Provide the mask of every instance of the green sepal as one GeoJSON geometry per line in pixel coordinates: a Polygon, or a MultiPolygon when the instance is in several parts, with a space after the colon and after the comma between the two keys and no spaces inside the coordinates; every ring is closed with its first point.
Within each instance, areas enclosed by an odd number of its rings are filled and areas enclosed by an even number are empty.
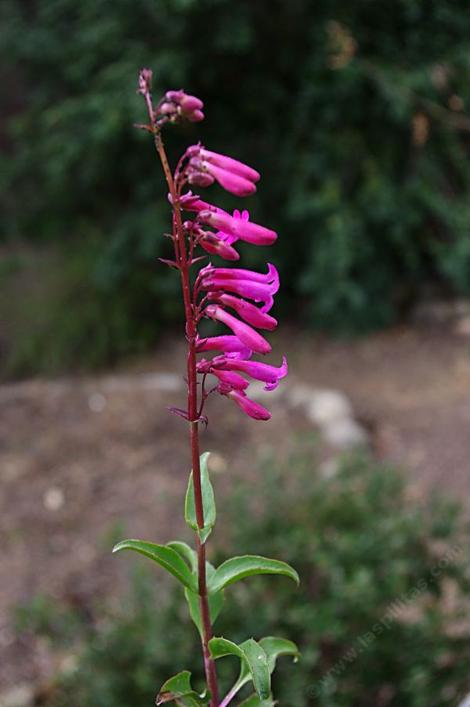
{"type": "Polygon", "coordinates": [[[199,695],[193,689],[191,685],[191,673],[188,671],[183,671],[168,679],[162,686],[157,697],[155,702],[158,707],[163,704],[173,702],[183,707],[207,707],[208,703],[208,699],[206,695],[199,695]]]}
{"type": "Polygon", "coordinates": [[[194,574],[191,572],[186,563],[175,549],[168,545],[161,545],[145,541],[129,539],[120,542],[113,548],[113,552],[118,552],[124,550],[132,550],[149,558],[158,564],[175,577],[180,582],[191,591],[197,591],[197,583],[194,574]]]}
{"type": "Polygon", "coordinates": [[[270,673],[268,665],[268,660],[265,652],[261,645],[251,638],[239,645],[223,638],[214,638],[209,641],[209,649],[214,660],[229,655],[234,655],[240,658],[242,665],[245,664],[257,694],[263,700],[270,698],[270,673]]]}
{"type": "MultiPolygon", "coordinates": [[[[183,542],[177,541],[173,541],[167,544],[178,553],[188,564],[195,577],[197,583],[197,554],[190,546],[183,542]]],[[[196,626],[201,636],[203,635],[203,631],[202,624],[199,601],[199,595],[195,592],[185,588],[185,597],[188,605],[191,618],[196,626]]],[[[223,590],[208,596],[209,609],[212,626],[214,624],[223,606],[224,598],[223,590]]],[[[206,561],[206,580],[209,581],[214,574],[215,570],[212,564],[206,561]]]]}
{"type": "Polygon", "coordinates": [[[231,558],[220,565],[216,570],[208,585],[208,589],[209,593],[216,592],[235,582],[250,576],[262,574],[274,574],[287,576],[299,585],[299,577],[297,573],[291,566],[284,562],[260,556],[252,555],[245,555],[231,558]]]}
{"type": "Polygon", "coordinates": [[[198,526],[195,505],[193,470],[190,475],[185,501],[185,519],[188,525],[198,534],[200,541],[204,544],[212,531],[216,521],[216,510],[214,492],[210,481],[208,469],[208,459],[211,452],[205,452],[200,457],[201,484],[204,519],[204,528],[199,528],[198,526]]]}

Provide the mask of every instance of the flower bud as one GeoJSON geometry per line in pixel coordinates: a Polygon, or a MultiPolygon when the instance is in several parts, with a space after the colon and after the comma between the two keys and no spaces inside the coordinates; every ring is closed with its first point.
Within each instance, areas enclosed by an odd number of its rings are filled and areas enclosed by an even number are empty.
{"type": "Polygon", "coordinates": [[[207,316],[213,319],[221,322],[227,325],[239,339],[243,343],[249,348],[254,351],[263,354],[271,352],[271,346],[267,340],[259,334],[253,328],[237,319],[217,305],[210,305],[203,311],[207,316]]]}
{"type": "Polygon", "coordinates": [[[218,391],[226,395],[234,401],[242,410],[246,414],[252,418],[257,420],[261,420],[265,421],[271,419],[271,413],[265,408],[263,406],[247,397],[243,391],[233,390],[226,392],[221,389],[218,391]]]}

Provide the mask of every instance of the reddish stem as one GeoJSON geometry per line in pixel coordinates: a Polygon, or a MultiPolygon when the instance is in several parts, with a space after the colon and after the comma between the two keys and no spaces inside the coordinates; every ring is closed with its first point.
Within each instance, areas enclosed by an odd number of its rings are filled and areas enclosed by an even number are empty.
{"type": "MultiPolygon", "coordinates": [[[[188,398],[188,411],[195,503],[197,524],[199,529],[204,528],[204,514],[201,481],[198,420],[199,416],[196,362],[196,347],[197,325],[192,303],[189,268],[179,197],[160,134],[153,121],[155,146],[159,155],[172,200],[175,228],[175,251],[179,259],[186,324],[186,335],[188,343],[187,368],[188,398]]],[[[218,707],[219,703],[218,687],[215,663],[210,654],[208,644],[213,635],[209,609],[206,578],[206,553],[205,546],[196,534],[196,544],[198,563],[198,588],[202,625],[202,647],[207,684],[211,694],[211,707],[218,707]]],[[[152,121],[154,114],[149,112],[152,121]]]]}

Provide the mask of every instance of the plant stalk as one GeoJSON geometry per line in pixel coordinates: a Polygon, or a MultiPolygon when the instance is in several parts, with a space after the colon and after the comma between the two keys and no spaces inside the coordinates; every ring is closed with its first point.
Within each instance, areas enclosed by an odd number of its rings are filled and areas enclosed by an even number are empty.
{"type": "MultiPolygon", "coordinates": [[[[188,413],[196,516],[198,528],[204,528],[204,515],[201,480],[199,442],[198,397],[196,362],[196,343],[197,327],[192,305],[189,266],[180,206],[177,192],[160,133],[156,128],[154,134],[155,147],[158,153],[173,202],[174,232],[178,246],[177,253],[179,260],[186,324],[186,335],[188,343],[187,366],[188,401],[188,413]]],[[[213,635],[208,600],[206,576],[206,552],[205,545],[196,533],[196,545],[198,564],[198,589],[202,628],[202,648],[207,685],[211,695],[210,707],[219,707],[218,685],[215,664],[210,655],[208,644],[213,635]]]]}

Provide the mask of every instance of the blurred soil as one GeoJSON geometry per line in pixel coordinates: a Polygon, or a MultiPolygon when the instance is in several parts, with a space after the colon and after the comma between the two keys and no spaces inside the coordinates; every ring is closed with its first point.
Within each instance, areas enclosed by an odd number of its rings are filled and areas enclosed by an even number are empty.
{"type": "MultiPolygon", "coordinates": [[[[169,341],[154,358],[109,375],[48,381],[39,379],[0,386],[0,530],[2,541],[0,596],[0,688],[46,676],[54,670],[47,647],[41,641],[15,638],[11,618],[12,608],[42,592],[73,605],[84,606],[112,591],[117,600],[128,569],[129,557],[111,556],[109,550],[115,540],[127,536],[163,541],[184,530],[181,512],[189,464],[183,420],[166,412],[166,405],[184,405],[184,390],[176,373],[184,367],[184,351],[169,341]]],[[[337,389],[349,395],[359,419],[368,430],[377,455],[396,461],[409,471],[411,492],[421,496],[436,487],[466,500],[470,486],[470,339],[441,326],[392,329],[357,341],[334,341],[293,331],[275,344],[276,350],[285,349],[290,361],[290,380],[317,388],[337,389]]],[[[212,465],[218,489],[233,485],[237,476],[254,474],[253,463],[264,454],[286,455],[297,433],[316,434],[301,412],[290,409],[282,396],[272,398],[273,420],[268,424],[252,423],[225,399],[210,400],[211,423],[203,435],[202,448],[214,450],[212,465]]]]}

